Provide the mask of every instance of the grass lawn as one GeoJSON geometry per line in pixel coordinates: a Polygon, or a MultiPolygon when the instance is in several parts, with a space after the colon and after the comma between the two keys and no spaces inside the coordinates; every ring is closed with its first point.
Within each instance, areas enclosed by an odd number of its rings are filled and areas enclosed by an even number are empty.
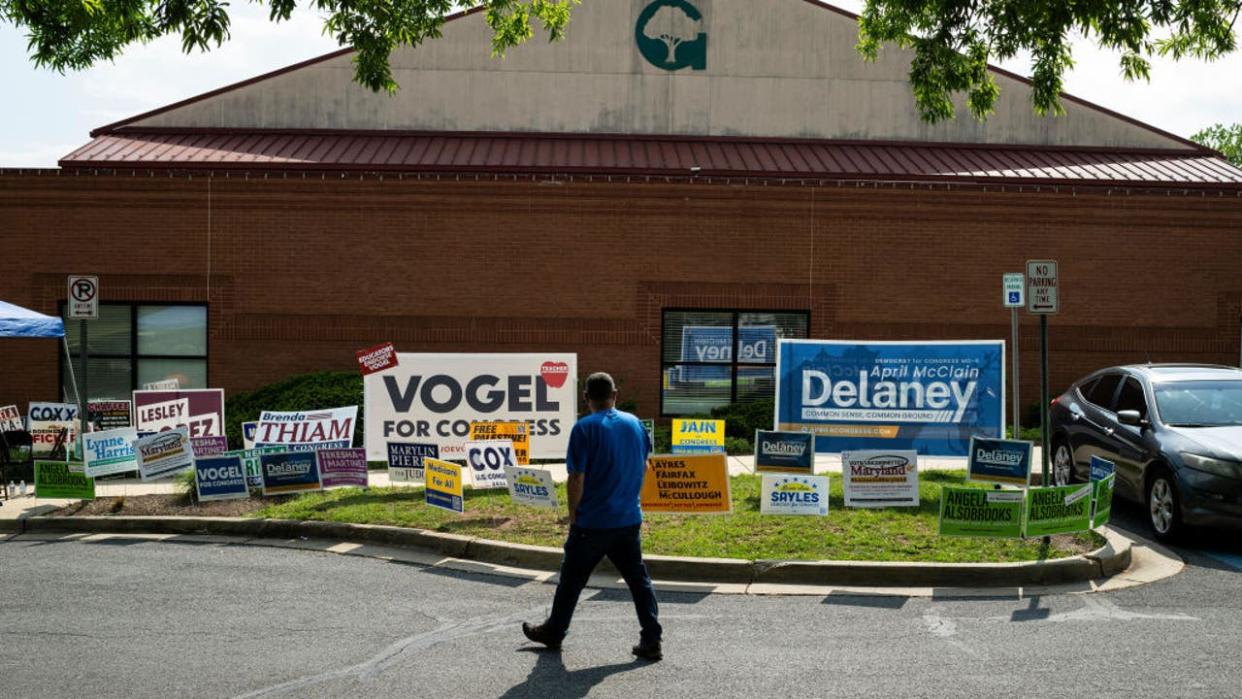
{"type": "MultiPolygon", "coordinates": [[[[941,486],[964,484],[964,471],[930,471],[920,474],[921,507],[872,510],[844,508],[841,477],[833,475],[828,517],[759,515],[760,478],[749,474],[732,478],[733,513],[726,515],[647,515],[644,527],[644,551],[650,554],[753,559],[815,559],[965,562],[1011,562],[1068,556],[1102,546],[1103,538],[1091,533],[1054,537],[1047,552],[1038,541],[940,537],[937,533],[941,486]]],[[[460,515],[424,505],[422,488],[348,488],[309,494],[254,512],[257,517],[394,525],[476,536],[503,541],[559,547],[564,541],[564,484],[558,486],[561,509],[557,512],[513,505],[505,490],[465,491],[465,514],[460,515]]]]}

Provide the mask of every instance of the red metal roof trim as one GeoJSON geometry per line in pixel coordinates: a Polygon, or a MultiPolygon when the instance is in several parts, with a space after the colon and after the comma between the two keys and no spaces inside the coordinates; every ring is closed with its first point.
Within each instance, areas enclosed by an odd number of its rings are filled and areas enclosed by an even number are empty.
{"type": "Polygon", "coordinates": [[[305,170],[364,171],[682,175],[738,177],[793,177],[1070,183],[1076,182],[1237,187],[1242,184],[1242,170],[1206,152],[1054,148],[997,145],[834,141],[642,137],[626,135],[357,132],[212,131],[127,131],[101,135],[63,158],[60,166],[83,168],[202,169],[305,170]]]}

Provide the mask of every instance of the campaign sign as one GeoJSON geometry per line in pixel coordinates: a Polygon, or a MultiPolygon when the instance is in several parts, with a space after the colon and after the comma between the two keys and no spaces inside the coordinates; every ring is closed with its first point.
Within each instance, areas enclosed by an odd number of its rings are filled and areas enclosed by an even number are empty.
{"type": "Polygon", "coordinates": [[[93,500],[95,496],[94,479],[87,477],[81,464],[56,461],[35,460],[34,468],[35,498],[93,500]]]}
{"type": "Polygon", "coordinates": [[[319,468],[324,488],[348,486],[367,487],[368,483],[368,472],[364,448],[350,448],[348,449],[325,449],[317,451],[319,468]]]}
{"type": "Polygon", "coordinates": [[[464,495],[462,467],[456,464],[429,457],[423,460],[426,476],[425,499],[427,505],[444,509],[459,513],[464,513],[464,495]]]}
{"type": "Polygon", "coordinates": [[[1020,538],[1022,534],[1022,518],[1024,506],[1024,492],[1015,490],[993,490],[947,486],[942,489],[939,519],[939,535],[944,536],[961,536],[1003,538],[1020,538]]]}
{"type": "Polygon", "coordinates": [[[258,421],[247,421],[240,423],[241,427],[243,445],[244,449],[250,450],[255,448],[255,437],[258,425],[258,421]]]}
{"type": "Polygon", "coordinates": [[[497,440],[510,440],[517,459],[517,465],[528,465],[530,461],[530,426],[523,422],[470,422],[470,441],[497,440]]]}
{"type": "Polygon", "coordinates": [[[1097,456],[1093,455],[1090,461],[1090,475],[1091,481],[1099,481],[1115,473],[1115,463],[1097,456]]]}
{"type": "Polygon", "coordinates": [[[134,444],[140,476],[143,481],[153,480],[170,476],[193,467],[194,454],[189,439],[189,428],[184,426],[175,429],[151,434],[137,439],[134,444]]]}
{"type": "Polygon", "coordinates": [[[555,509],[558,507],[556,489],[551,472],[547,470],[510,466],[505,468],[505,475],[511,499],[516,504],[555,509]]]}
{"type": "Polygon", "coordinates": [[[756,472],[790,472],[811,475],[814,469],[814,435],[802,432],[785,432],[756,430],[754,466],[756,472]]]}
{"type": "Polygon", "coordinates": [[[465,444],[466,463],[469,467],[473,486],[478,489],[507,488],[505,468],[519,465],[511,442],[507,440],[488,440],[484,441],[470,441],[465,444]]]}
{"type": "Polygon", "coordinates": [[[123,427],[114,429],[85,434],[84,468],[86,476],[92,478],[137,470],[138,466],[134,443],[137,439],[137,430],[131,427],[123,427]]]}
{"type": "Polygon", "coordinates": [[[68,454],[68,446],[76,440],[78,427],[78,408],[76,404],[68,403],[30,402],[28,410],[28,427],[32,440],[31,453],[33,457],[43,457],[51,459],[66,459],[68,454]]]}
{"type": "Polygon", "coordinates": [[[841,455],[845,506],[863,508],[886,507],[917,507],[920,503],[917,453],[913,451],[856,451],[846,452],[841,455]]]}
{"type": "Polygon", "coordinates": [[[19,431],[23,429],[23,424],[22,417],[16,404],[7,406],[0,407],[0,432],[15,431],[19,431]]]}
{"type": "Polygon", "coordinates": [[[529,425],[532,444],[530,458],[564,459],[570,430],[577,419],[578,392],[576,383],[577,367],[576,354],[439,354],[399,353],[397,367],[364,377],[366,447],[368,460],[386,459],[388,442],[426,442],[436,444],[442,458],[463,459],[472,421],[521,421],[529,425]]]}
{"type": "Polygon", "coordinates": [[[765,474],[762,476],[761,493],[761,514],[770,515],[800,515],[827,516],[829,509],[829,478],[825,476],[765,474]]]}
{"type": "Polygon", "coordinates": [[[411,482],[423,482],[425,478],[423,462],[425,458],[439,458],[439,450],[435,444],[421,443],[409,443],[389,442],[388,447],[388,466],[390,483],[411,482]]]}
{"type": "MultiPolygon", "coordinates": [[[[681,362],[709,362],[727,365],[732,362],[734,353],[733,340],[733,328],[729,326],[688,326],[682,327],[681,362]]],[[[776,326],[762,326],[742,326],[738,328],[737,351],[737,361],[741,364],[751,363],[772,364],[776,346],[776,326]]],[[[679,367],[677,378],[682,382],[697,382],[714,380],[721,378],[721,367],[689,365],[679,367]]]]}
{"type": "Polygon", "coordinates": [[[1092,483],[1094,490],[1092,512],[1091,527],[1096,528],[1108,523],[1110,519],[1116,476],[1114,472],[1092,483]]]}
{"type": "Polygon", "coordinates": [[[968,461],[968,480],[983,482],[1009,484],[1023,486],[1029,485],[1033,459],[1033,443],[1028,441],[972,437],[970,441],[968,461]]]}
{"type": "Polygon", "coordinates": [[[1094,488],[1093,484],[1087,483],[1067,486],[1032,488],[1027,491],[1024,531],[1025,537],[1036,537],[1084,531],[1091,528],[1091,507],[1094,488]]]}
{"type": "Polygon", "coordinates": [[[263,484],[262,472],[260,456],[266,453],[280,453],[284,451],[281,447],[266,447],[255,449],[235,450],[226,452],[220,456],[237,456],[241,461],[247,477],[248,486],[253,489],[261,489],[263,484]]]}
{"type": "Polygon", "coordinates": [[[644,511],[654,513],[679,513],[710,514],[729,513],[732,508],[729,476],[725,454],[708,454],[704,455],[656,455],[648,458],[647,469],[640,494],[641,507],[644,511]]]}
{"type": "Polygon", "coordinates": [[[369,375],[398,365],[398,361],[395,347],[391,341],[380,345],[362,350],[356,351],[356,358],[363,376],[369,375]]]}
{"type": "Polygon", "coordinates": [[[648,452],[654,452],[655,448],[654,421],[653,419],[642,419],[640,420],[648,439],[648,452]]]}
{"type": "Polygon", "coordinates": [[[178,390],[137,390],[133,392],[134,425],[140,434],[165,431],[183,426],[189,427],[190,436],[225,436],[224,389],[182,389],[178,390]]]}
{"type": "Polygon", "coordinates": [[[358,406],[349,406],[317,411],[293,411],[289,412],[265,411],[261,413],[255,436],[255,447],[281,446],[290,451],[312,451],[328,448],[352,448],[358,406]]]}
{"type": "Polygon", "coordinates": [[[971,436],[1002,438],[1004,423],[1004,341],[870,342],[780,339],[777,350],[775,428],[782,431],[806,431],[816,434],[816,451],[832,453],[859,450],[914,450],[923,455],[967,456],[971,436]]]}
{"type": "Polygon", "coordinates": [[[190,437],[192,451],[196,457],[202,457],[222,455],[228,451],[228,447],[227,438],[222,436],[211,436],[207,437],[190,437]]]}
{"type": "Polygon", "coordinates": [[[677,454],[684,454],[725,453],[725,421],[710,419],[683,419],[679,418],[673,420],[672,429],[672,453],[677,454]]]}
{"type": "Polygon", "coordinates": [[[321,481],[315,451],[260,453],[263,495],[267,496],[281,494],[322,490],[321,481]]]}
{"type": "Polygon", "coordinates": [[[199,501],[209,501],[246,498],[249,496],[249,486],[245,468],[239,456],[217,456],[195,459],[195,472],[196,488],[199,501]]]}
{"type": "Polygon", "coordinates": [[[100,431],[109,430],[131,426],[131,400],[110,400],[106,401],[89,401],[87,406],[88,414],[88,422],[92,431],[100,431]]]}

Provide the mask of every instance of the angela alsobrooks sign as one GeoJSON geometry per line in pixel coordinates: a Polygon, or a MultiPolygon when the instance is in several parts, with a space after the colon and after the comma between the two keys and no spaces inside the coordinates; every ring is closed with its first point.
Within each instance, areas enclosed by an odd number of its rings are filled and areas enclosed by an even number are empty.
{"type": "Polygon", "coordinates": [[[781,339],[777,351],[776,428],[782,431],[806,431],[816,434],[816,451],[829,453],[873,449],[913,450],[925,455],[967,456],[971,436],[1001,437],[1004,421],[1004,345],[1002,341],[859,342],[781,339]]]}
{"type": "Polygon", "coordinates": [[[470,439],[472,421],[523,421],[530,425],[531,458],[564,458],[570,430],[577,416],[576,354],[444,354],[400,353],[397,367],[364,378],[366,447],[368,460],[382,461],[388,458],[388,442],[415,442],[436,444],[441,459],[463,459],[465,443],[470,439]]]}

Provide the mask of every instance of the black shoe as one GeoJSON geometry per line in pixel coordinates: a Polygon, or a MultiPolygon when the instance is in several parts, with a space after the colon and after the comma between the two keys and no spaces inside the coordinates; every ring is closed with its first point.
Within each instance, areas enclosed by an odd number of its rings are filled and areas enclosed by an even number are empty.
{"type": "Polygon", "coordinates": [[[644,641],[632,647],[632,654],[638,658],[654,662],[662,660],[662,650],[660,641],[644,641]]]}
{"type": "Polygon", "coordinates": [[[557,650],[561,649],[562,638],[554,636],[543,624],[534,626],[524,621],[522,625],[522,630],[525,636],[531,641],[545,645],[548,649],[557,650]]]}

